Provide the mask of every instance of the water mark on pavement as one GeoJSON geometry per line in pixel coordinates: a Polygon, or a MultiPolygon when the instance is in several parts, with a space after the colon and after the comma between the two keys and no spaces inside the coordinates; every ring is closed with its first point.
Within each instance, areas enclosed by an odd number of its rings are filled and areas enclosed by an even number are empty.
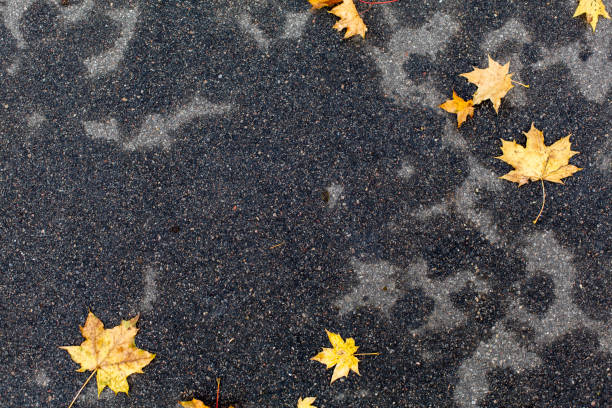
{"type": "Polygon", "coordinates": [[[547,68],[556,64],[563,64],[568,67],[582,94],[589,100],[601,103],[606,103],[606,97],[612,85],[612,69],[610,69],[610,47],[612,43],[612,24],[602,24],[594,34],[589,30],[585,30],[584,39],[565,46],[553,49],[542,48],[542,59],[532,66],[532,68],[547,68]]]}
{"type": "Polygon", "coordinates": [[[451,295],[455,292],[459,291],[469,283],[472,283],[476,292],[480,293],[484,293],[489,291],[488,285],[483,281],[475,278],[472,272],[468,271],[462,271],[442,280],[429,277],[427,263],[421,259],[411,266],[406,277],[407,282],[412,286],[421,288],[426,296],[433,298],[434,302],[434,308],[430,315],[426,318],[426,323],[412,331],[419,334],[440,329],[447,329],[456,327],[466,322],[466,317],[464,313],[453,305],[451,295]]]}
{"type": "MultiPolygon", "coordinates": [[[[612,353],[612,327],[610,323],[599,322],[589,318],[573,301],[572,290],[576,277],[576,272],[572,262],[572,254],[558,243],[552,232],[537,232],[522,238],[522,251],[527,261],[528,278],[542,272],[551,276],[554,284],[554,299],[552,303],[541,317],[526,310],[517,299],[512,301],[506,315],[505,322],[518,321],[522,326],[527,327],[535,334],[531,342],[538,348],[549,344],[558,338],[576,329],[585,328],[598,334],[601,349],[612,353]]],[[[493,329],[493,335],[491,339],[480,344],[472,356],[463,362],[458,373],[459,381],[455,389],[454,398],[456,403],[462,407],[476,406],[489,390],[487,372],[496,367],[510,367],[519,372],[523,370],[537,367],[541,362],[540,358],[532,351],[519,344],[513,334],[504,329],[504,322],[498,322],[493,329]]]]}
{"type": "Polygon", "coordinates": [[[175,138],[170,134],[186,124],[199,117],[211,115],[220,115],[231,110],[231,105],[219,104],[212,103],[196,96],[192,101],[177,108],[174,112],[167,115],[151,114],[146,117],[141,127],[131,139],[125,140],[120,131],[116,119],[110,118],[105,121],[84,121],[83,125],[88,136],[94,139],[101,139],[120,142],[125,150],[148,149],[158,147],[169,148],[175,138]]]}
{"type": "MultiPolygon", "coordinates": [[[[505,65],[509,60],[510,64],[510,71],[513,75],[512,79],[522,83],[520,71],[523,67],[520,56],[523,44],[531,42],[531,38],[528,32],[522,24],[517,19],[510,19],[499,29],[488,33],[485,39],[481,45],[481,49],[487,54],[497,60],[500,64],[505,65]],[[509,46],[509,43],[517,43],[518,47],[509,46]],[[507,50],[512,50],[509,54],[507,50]]],[[[519,86],[515,86],[513,90],[504,98],[504,102],[517,106],[526,106],[528,98],[525,87],[519,86]]]]}
{"type": "Polygon", "coordinates": [[[160,274],[160,268],[157,266],[151,265],[146,267],[143,273],[143,279],[144,283],[143,294],[140,305],[140,310],[143,312],[149,312],[153,309],[153,305],[156,301],[159,295],[156,280],[160,274]]]}
{"type": "MultiPolygon", "coordinates": [[[[443,98],[427,80],[416,83],[408,78],[404,69],[404,65],[411,55],[415,54],[429,56],[434,62],[437,53],[441,51],[449,40],[459,30],[459,25],[452,17],[437,12],[428,22],[418,29],[402,28],[394,32],[386,46],[387,52],[371,45],[368,49],[382,75],[381,85],[386,95],[402,106],[412,106],[416,104],[432,108],[436,108],[443,98]]],[[[387,13],[385,18],[393,20],[392,14],[387,13]]]]}
{"type": "Polygon", "coordinates": [[[513,339],[513,334],[503,329],[502,325],[498,323],[493,328],[492,337],[487,341],[480,344],[471,357],[464,361],[458,371],[459,382],[455,387],[453,397],[458,406],[467,408],[478,406],[480,401],[489,390],[487,375],[488,371],[495,368],[510,367],[518,371],[527,368],[533,368],[540,364],[540,358],[534,353],[524,349],[513,339]]]}
{"type": "Polygon", "coordinates": [[[401,178],[405,179],[409,179],[411,177],[415,174],[415,170],[413,166],[412,166],[406,161],[404,161],[398,172],[398,174],[401,178]]]}
{"type": "Polygon", "coordinates": [[[344,194],[343,196],[344,188],[342,185],[333,182],[330,186],[326,187],[323,193],[325,199],[329,208],[333,208],[337,205],[340,200],[344,199],[344,194]]]}
{"type": "Polygon", "coordinates": [[[99,55],[89,57],[85,59],[84,63],[88,70],[90,77],[105,75],[115,70],[123,58],[135,31],[139,12],[137,8],[131,9],[112,10],[107,13],[108,17],[119,24],[121,28],[120,34],[113,47],[99,55]]]}
{"type": "Polygon", "coordinates": [[[281,3],[263,0],[255,0],[248,2],[242,2],[235,4],[229,2],[226,7],[223,7],[215,11],[219,22],[232,25],[236,24],[245,35],[251,38],[260,50],[267,52],[271,45],[278,40],[296,40],[302,37],[305,29],[308,18],[311,14],[309,11],[293,12],[285,11],[281,3]],[[267,34],[260,26],[258,21],[252,17],[260,8],[267,9],[275,9],[275,12],[281,15],[284,22],[279,33],[272,35],[267,34]]]}
{"type": "Polygon", "coordinates": [[[339,310],[340,315],[364,306],[376,308],[387,314],[400,296],[400,291],[396,286],[396,280],[398,276],[398,270],[386,261],[371,263],[366,263],[353,259],[351,262],[351,266],[357,276],[359,282],[358,286],[335,303],[339,310]]]}
{"type": "Polygon", "coordinates": [[[489,170],[480,165],[472,156],[468,156],[469,167],[470,171],[469,175],[459,187],[451,200],[445,200],[430,207],[421,207],[415,210],[411,215],[417,218],[423,220],[439,214],[449,213],[450,206],[454,206],[457,212],[473,223],[481,234],[492,244],[501,245],[505,241],[498,226],[494,222],[492,214],[488,211],[480,208],[477,204],[479,195],[485,190],[490,191],[499,191],[503,188],[498,178],[489,170]]]}

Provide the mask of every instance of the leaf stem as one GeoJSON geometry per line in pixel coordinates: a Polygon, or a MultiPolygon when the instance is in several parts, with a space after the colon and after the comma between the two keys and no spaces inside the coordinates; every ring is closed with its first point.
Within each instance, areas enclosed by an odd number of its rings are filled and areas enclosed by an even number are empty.
{"type": "Polygon", "coordinates": [[[380,353],[378,352],[374,352],[376,353],[357,353],[352,355],[358,356],[375,355],[379,355],[380,353]]]}
{"type": "Polygon", "coordinates": [[[220,378],[218,378],[216,379],[217,383],[217,390],[216,401],[215,408],[218,408],[219,399],[220,387],[220,378]]]}
{"type": "Polygon", "coordinates": [[[511,82],[516,84],[519,85],[524,86],[522,87],[528,88],[531,86],[527,85],[526,85],[517,81],[513,80],[511,80],[511,82]]]}
{"type": "Polygon", "coordinates": [[[541,179],[542,191],[542,205],[540,211],[535,219],[534,221],[533,219],[533,224],[536,224],[541,214],[542,214],[545,203],[546,195],[543,181],[545,180],[541,179]]]}
{"type": "Polygon", "coordinates": [[[96,368],[87,379],[78,391],[69,405],[68,408],[71,408],[74,404],[80,394],[96,372],[97,372],[98,369],[96,368]]]}

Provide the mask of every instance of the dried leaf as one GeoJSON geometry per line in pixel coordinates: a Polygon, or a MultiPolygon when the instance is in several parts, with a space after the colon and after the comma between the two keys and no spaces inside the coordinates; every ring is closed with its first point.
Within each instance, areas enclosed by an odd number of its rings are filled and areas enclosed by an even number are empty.
{"type": "MultiPolygon", "coordinates": [[[[194,398],[190,401],[179,401],[179,402],[183,407],[188,408],[210,408],[210,407],[206,405],[200,400],[194,398]]],[[[234,408],[233,406],[229,406],[228,408],[234,408]]],[[[217,402],[216,407],[218,407],[218,399],[217,402]]]]}
{"type": "Polygon", "coordinates": [[[569,159],[580,152],[571,151],[569,135],[549,146],[545,146],[543,132],[537,129],[532,122],[530,131],[525,133],[527,140],[525,148],[514,141],[502,140],[502,156],[495,157],[511,165],[516,168],[500,178],[518,183],[520,186],[530,181],[544,180],[562,184],[561,179],[570,176],[581,169],[569,164],[569,159]]]}
{"type": "Polygon", "coordinates": [[[352,0],[343,0],[341,4],[331,9],[329,12],[341,18],[333,27],[335,30],[341,31],[346,28],[347,30],[344,36],[344,40],[355,35],[361,35],[363,39],[367,30],[367,27],[358,13],[356,8],[352,0]]]}
{"type": "Polygon", "coordinates": [[[503,66],[498,63],[488,56],[489,67],[485,69],[474,67],[474,70],[468,73],[463,73],[459,75],[467,78],[469,82],[473,83],[479,87],[473,97],[473,104],[476,105],[487,99],[492,100],[496,114],[501,102],[501,98],[505,96],[506,94],[513,86],[511,82],[512,73],[508,74],[509,68],[509,62],[503,66]]]}
{"type": "Polygon", "coordinates": [[[474,115],[473,100],[466,101],[459,97],[453,89],[453,99],[449,100],[438,106],[448,112],[457,114],[457,118],[458,128],[466,121],[468,114],[471,118],[474,115]]]}
{"type": "MultiPolygon", "coordinates": [[[[544,205],[545,195],[543,181],[548,181],[563,184],[562,179],[571,176],[576,172],[583,169],[569,164],[569,159],[580,152],[571,151],[569,135],[557,141],[549,146],[545,146],[543,132],[537,129],[532,122],[530,131],[523,134],[527,136],[526,147],[521,146],[514,141],[502,140],[502,155],[497,157],[515,168],[500,178],[513,182],[518,183],[519,187],[530,181],[541,181],[543,190],[543,197],[542,210],[544,205]]],[[[535,223],[542,212],[541,210],[534,222],[535,223]]]]}
{"type": "Polygon", "coordinates": [[[332,376],[331,383],[340,378],[348,375],[351,370],[360,375],[358,368],[358,364],[359,360],[353,355],[358,349],[353,338],[347,338],[346,343],[340,335],[330,332],[326,330],[328,337],[333,348],[323,348],[323,351],[310,359],[325,364],[328,369],[336,365],[332,376]]]}
{"type": "Polygon", "coordinates": [[[297,408],[317,408],[317,407],[312,405],[316,399],[316,397],[309,397],[302,399],[301,397],[298,399],[297,408]]]}
{"type": "Polygon", "coordinates": [[[606,10],[602,0],[580,0],[576,10],[573,16],[574,18],[583,14],[586,14],[586,19],[591,26],[594,32],[595,31],[599,16],[600,15],[608,19],[612,18],[608,14],[606,10]]]}
{"type": "MultiPolygon", "coordinates": [[[[179,401],[179,402],[183,407],[188,408],[211,408],[206,405],[200,400],[194,398],[190,401],[179,401]]],[[[216,399],[215,408],[219,408],[220,383],[220,378],[217,378],[217,388],[216,399]]],[[[229,406],[228,408],[234,408],[233,406],[229,406]]]]}
{"type": "Polygon", "coordinates": [[[325,7],[329,7],[339,3],[343,1],[341,0],[309,0],[310,4],[312,5],[314,9],[319,9],[325,7]]]}
{"type": "Polygon", "coordinates": [[[59,347],[69,352],[73,360],[82,365],[77,371],[82,372],[88,370],[92,370],[97,373],[97,380],[98,396],[107,385],[114,393],[123,392],[128,393],[129,387],[127,380],[128,376],[135,373],[142,373],[142,368],[149,364],[156,355],[137,348],[134,340],[138,330],[135,326],[139,316],[127,321],[122,321],[120,325],[110,329],[104,329],[104,325],[93,313],[89,312],[85,325],[81,329],[81,333],[86,340],[79,346],[67,346],[59,347]]]}
{"type": "Polygon", "coordinates": [[[183,407],[188,408],[210,408],[210,407],[206,405],[201,401],[195,398],[190,401],[179,401],[179,402],[183,407]]]}

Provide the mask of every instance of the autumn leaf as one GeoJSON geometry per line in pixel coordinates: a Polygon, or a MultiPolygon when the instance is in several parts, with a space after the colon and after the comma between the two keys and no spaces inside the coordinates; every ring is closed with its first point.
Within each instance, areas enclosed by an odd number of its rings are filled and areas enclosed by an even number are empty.
{"type": "Polygon", "coordinates": [[[498,63],[488,56],[489,67],[485,69],[474,67],[473,71],[459,75],[468,79],[468,81],[478,86],[477,90],[473,97],[473,104],[476,105],[487,99],[492,100],[496,114],[501,102],[501,98],[505,96],[506,94],[513,86],[511,82],[512,73],[508,74],[509,68],[509,62],[503,66],[498,63]]]}
{"type": "Polygon", "coordinates": [[[343,0],[342,3],[328,11],[341,19],[332,27],[337,30],[341,31],[346,28],[347,30],[344,36],[344,39],[349,38],[355,35],[361,35],[364,39],[367,28],[361,17],[360,17],[352,0],[343,0]]]}
{"type": "Polygon", "coordinates": [[[188,408],[210,408],[210,407],[206,405],[201,401],[195,398],[190,401],[179,401],[179,402],[183,407],[188,408]]]}
{"type": "Polygon", "coordinates": [[[301,397],[298,399],[297,408],[317,408],[317,407],[312,405],[316,399],[316,397],[309,397],[302,399],[301,397]]]}
{"type": "Polygon", "coordinates": [[[449,100],[438,106],[448,112],[457,114],[457,118],[458,128],[466,121],[468,115],[473,118],[474,111],[473,104],[473,100],[466,101],[457,95],[453,89],[453,99],[449,100]]]}
{"type": "Polygon", "coordinates": [[[591,26],[594,32],[595,31],[599,16],[600,15],[608,19],[612,18],[608,14],[606,10],[602,0],[580,0],[573,17],[577,17],[583,14],[586,14],[586,20],[591,26]]]}
{"type": "Polygon", "coordinates": [[[541,181],[543,194],[542,207],[539,214],[533,222],[536,223],[544,207],[545,198],[544,181],[548,181],[563,184],[562,179],[571,176],[576,172],[583,169],[569,164],[569,159],[580,152],[571,151],[570,134],[549,146],[545,146],[543,132],[537,129],[532,122],[530,131],[523,134],[527,136],[526,147],[521,146],[514,141],[502,140],[501,150],[503,154],[497,158],[511,165],[515,169],[499,178],[518,183],[519,187],[531,181],[541,181]]]}
{"type": "Polygon", "coordinates": [[[325,7],[329,7],[339,3],[343,1],[341,0],[309,0],[309,2],[313,7],[315,9],[319,9],[325,7]]]}
{"type": "MultiPolygon", "coordinates": [[[[206,405],[200,400],[194,398],[190,401],[179,401],[179,402],[183,407],[188,408],[211,408],[206,405]]],[[[217,378],[217,388],[216,399],[215,408],[218,408],[219,404],[220,386],[220,378],[217,378]]],[[[228,408],[234,408],[233,406],[229,406],[228,408]]]]}
{"type": "MultiPolygon", "coordinates": [[[[332,375],[331,383],[340,378],[348,375],[351,370],[359,375],[358,366],[359,360],[355,357],[355,353],[358,349],[353,338],[347,338],[346,343],[340,335],[330,332],[326,330],[330,342],[333,348],[323,348],[323,350],[311,359],[325,364],[328,369],[334,366],[336,366],[332,375]]],[[[362,353],[358,355],[377,355],[380,353],[362,353]]]]}
{"type": "MultiPolygon", "coordinates": [[[[194,398],[190,401],[179,401],[179,402],[183,407],[188,408],[210,408],[210,407],[206,405],[200,400],[194,398]]],[[[218,408],[218,398],[217,401],[216,408],[218,408]]],[[[234,408],[233,406],[229,406],[228,408],[234,408]]]]}
{"type": "Polygon", "coordinates": [[[59,347],[69,352],[73,360],[82,365],[77,371],[82,372],[88,370],[93,371],[70,405],[71,407],[81,391],[94,374],[97,373],[97,380],[98,396],[107,385],[114,393],[122,392],[128,393],[129,387],[126,376],[136,373],[142,373],[142,368],[151,362],[155,355],[135,347],[134,339],[138,331],[135,326],[139,315],[127,321],[122,321],[120,325],[110,329],[104,329],[103,323],[91,312],[89,312],[85,325],[79,329],[86,340],[79,346],[65,346],[59,347]]]}

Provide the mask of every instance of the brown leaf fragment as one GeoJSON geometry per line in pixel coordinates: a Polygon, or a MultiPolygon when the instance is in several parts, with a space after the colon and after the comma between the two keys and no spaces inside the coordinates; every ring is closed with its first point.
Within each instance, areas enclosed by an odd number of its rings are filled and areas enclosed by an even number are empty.
{"type": "Polygon", "coordinates": [[[602,0],[580,0],[573,17],[577,17],[583,14],[587,15],[586,16],[586,20],[591,26],[594,32],[600,15],[607,19],[611,18],[607,12],[604,5],[602,0]]]}
{"type": "Polygon", "coordinates": [[[497,113],[501,102],[501,98],[505,96],[508,91],[514,86],[511,82],[512,73],[508,74],[509,68],[509,62],[502,66],[498,63],[488,56],[489,67],[485,69],[474,67],[473,71],[459,75],[467,78],[469,82],[473,83],[479,87],[473,97],[473,104],[476,105],[487,99],[491,100],[497,113]]]}
{"type": "Polygon", "coordinates": [[[448,100],[439,106],[439,107],[448,112],[457,114],[457,126],[458,128],[466,121],[468,114],[471,118],[474,115],[473,100],[466,101],[456,94],[456,93],[453,89],[453,99],[448,100]]]}

